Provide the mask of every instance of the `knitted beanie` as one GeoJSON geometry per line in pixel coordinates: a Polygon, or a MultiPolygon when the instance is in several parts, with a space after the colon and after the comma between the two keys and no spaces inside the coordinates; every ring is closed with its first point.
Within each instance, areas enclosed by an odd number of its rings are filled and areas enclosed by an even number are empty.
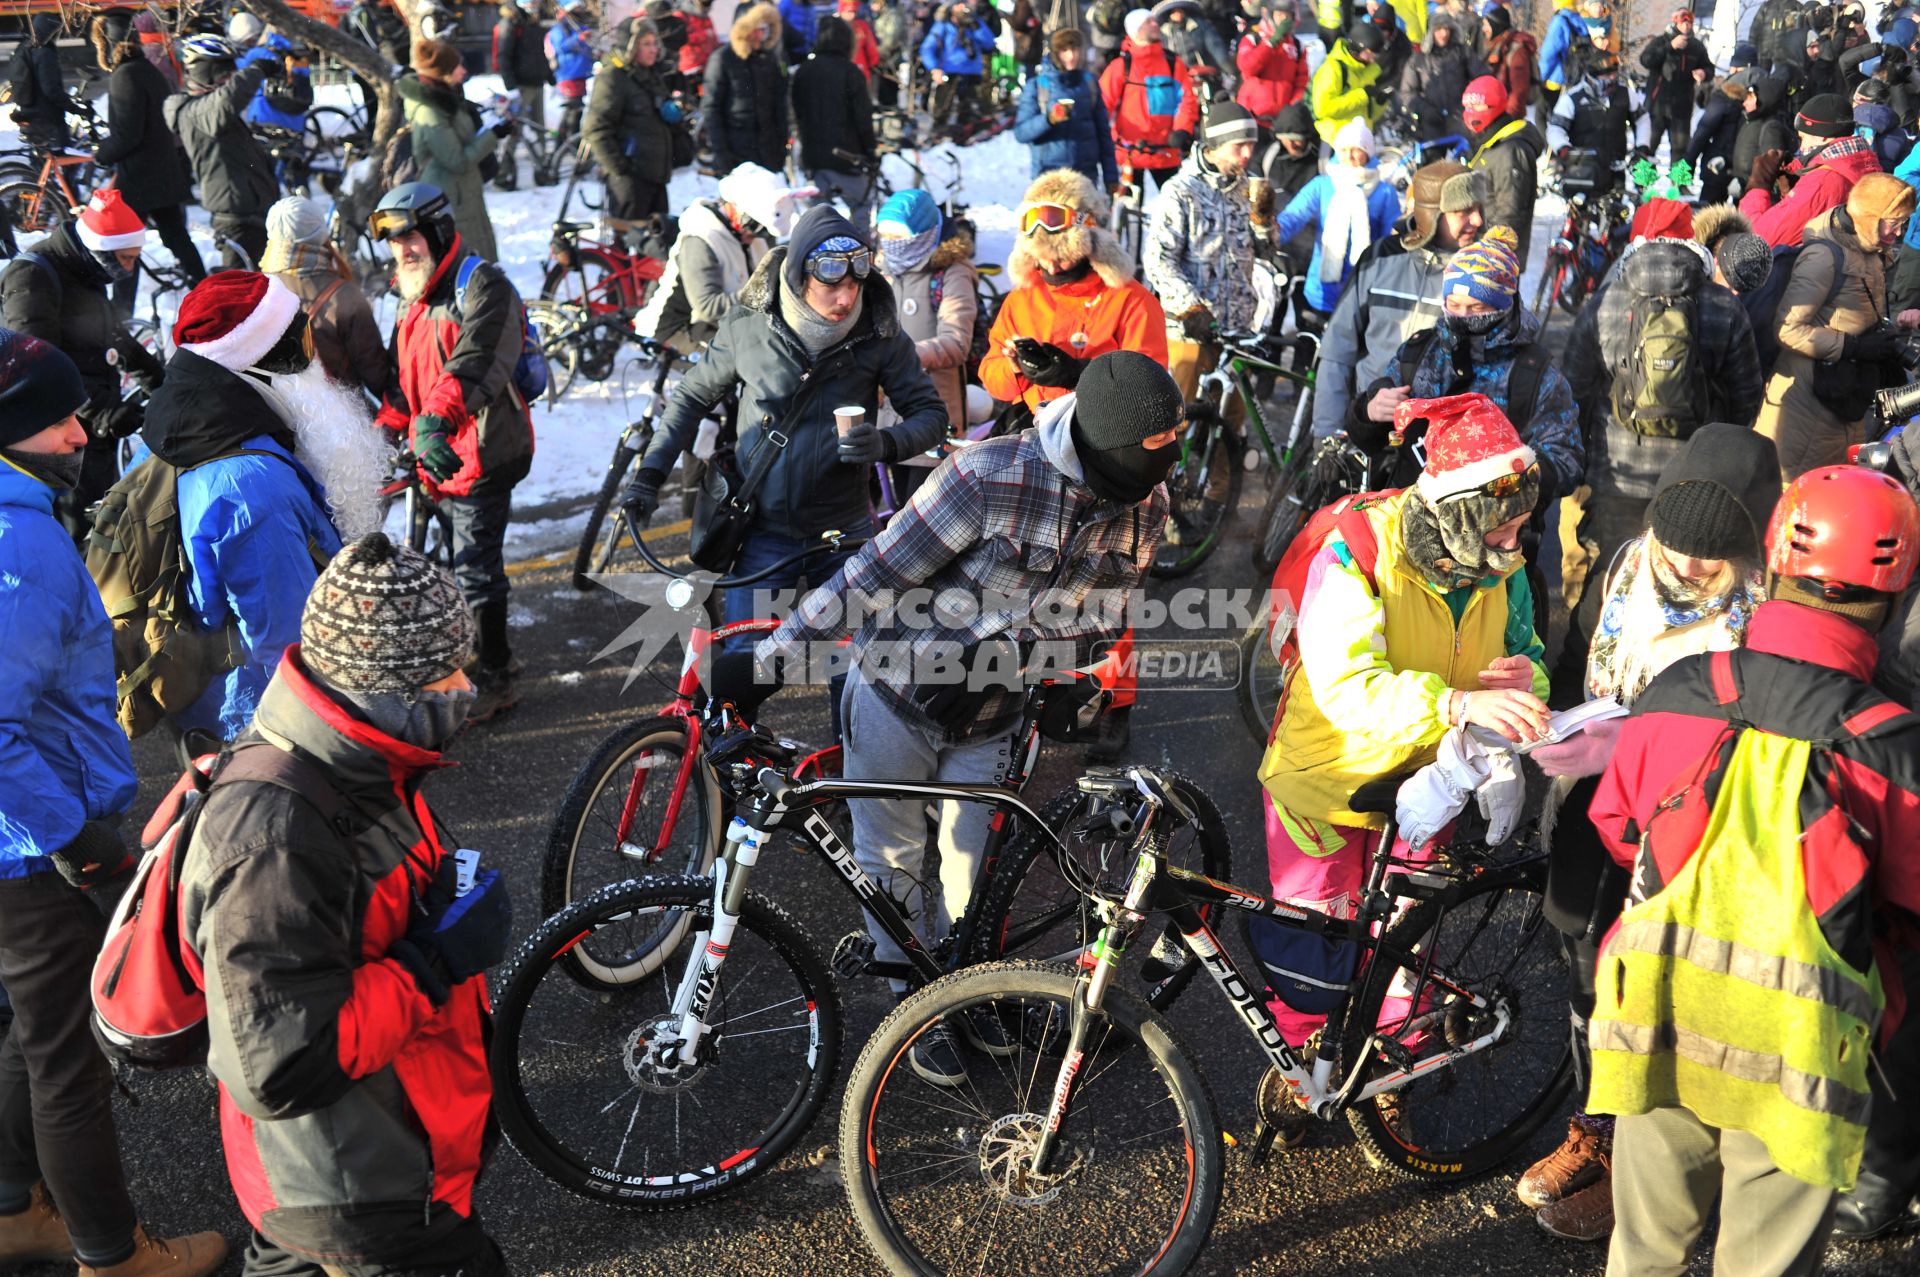
{"type": "Polygon", "coordinates": [[[1511,228],[1498,226],[1488,231],[1474,244],[1458,250],[1450,260],[1443,274],[1442,299],[1458,296],[1471,298],[1501,310],[1510,309],[1519,287],[1520,267],[1517,255],[1517,238],[1511,228]]]}
{"type": "Polygon", "coordinates": [[[1136,445],[1146,439],[1176,427],[1184,414],[1184,401],[1175,382],[1163,366],[1151,358],[1138,352],[1117,350],[1090,360],[1076,387],[1075,423],[1080,437],[1096,451],[1110,451],[1136,445]]]}
{"type": "Polygon", "coordinates": [[[1212,104],[1207,111],[1201,134],[1201,147],[1207,149],[1238,142],[1255,142],[1259,136],[1259,121],[1247,108],[1232,100],[1222,100],[1212,104]]]}
{"type": "Polygon", "coordinates": [[[418,74],[431,76],[438,79],[447,79],[460,64],[461,60],[458,49],[450,43],[429,39],[423,39],[413,44],[411,56],[412,69],[418,74]]]}
{"type": "Polygon", "coordinates": [[[270,207],[267,214],[267,227],[269,240],[285,244],[319,244],[327,240],[327,218],[316,202],[296,195],[283,198],[270,207]]]}
{"type": "Polygon", "coordinates": [[[1138,40],[1140,30],[1152,17],[1150,10],[1137,8],[1130,11],[1123,17],[1123,29],[1128,40],[1138,40]]]}
{"type": "Polygon", "coordinates": [[[1794,120],[1794,127],[1798,132],[1824,138],[1840,138],[1853,134],[1854,128],[1850,103],[1838,94],[1828,93],[1814,96],[1804,103],[1794,120]]]}
{"type": "Polygon", "coordinates": [[[1651,502],[1648,516],[1650,529],[1663,546],[1680,555],[1713,560],[1758,559],[1759,539],[1748,512],[1735,495],[1721,484],[1707,480],[1689,480],[1669,486],[1651,502]]]}
{"type": "Polygon", "coordinates": [[[929,192],[919,189],[909,189],[896,192],[880,206],[875,216],[876,226],[896,225],[913,236],[937,229],[941,223],[940,209],[929,192]]]}
{"type": "Polygon", "coordinates": [[[1304,139],[1315,136],[1314,120],[1310,110],[1302,102],[1297,102],[1282,109],[1273,120],[1273,131],[1276,137],[1294,137],[1304,139]]]}
{"type": "Polygon", "coordinates": [[[68,355],[45,341],[10,329],[0,328],[0,448],[12,447],[71,417],[89,398],[76,366],[68,355]]]}
{"type": "Polygon", "coordinates": [[[348,691],[408,693],[454,674],[471,660],[476,625],[466,602],[447,571],[411,548],[395,545],[382,533],[373,533],[345,547],[319,576],[307,600],[301,622],[301,655],[308,667],[335,686],[348,691]]]}
{"type": "Polygon", "coordinates": [[[1748,231],[1727,236],[1715,250],[1715,258],[1728,287],[1738,295],[1756,291],[1767,282],[1772,270],[1772,247],[1762,236],[1748,231]]]}
{"type": "Polygon", "coordinates": [[[1362,149],[1371,157],[1378,154],[1377,138],[1364,119],[1357,117],[1346,122],[1337,133],[1332,145],[1336,157],[1349,149],[1362,149]]]}

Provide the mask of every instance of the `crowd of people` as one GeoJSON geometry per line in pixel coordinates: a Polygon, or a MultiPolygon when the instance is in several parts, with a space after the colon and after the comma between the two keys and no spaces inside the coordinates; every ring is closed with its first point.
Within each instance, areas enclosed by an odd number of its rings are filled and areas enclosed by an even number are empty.
{"type": "MultiPolygon", "coordinates": [[[[103,13],[86,28],[108,101],[98,160],[119,178],[0,270],[0,815],[0,978],[14,1010],[0,1058],[0,1263],[77,1259],[84,1274],[208,1274],[227,1256],[218,1234],[159,1239],[138,1224],[112,1127],[111,1072],[89,1033],[89,974],[134,857],[120,823],[136,797],[130,738],[160,727],[210,767],[178,875],[181,933],[207,997],[208,1053],[251,1275],[505,1272],[472,1204],[488,1121],[484,971],[504,957],[513,911],[496,869],[458,882],[454,846],[420,790],[455,735],[516,705],[506,549],[515,486],[532,470],[538,346],[494,240],[488,191],[519,187],[526,129],[556,125],[596,165],[616,230],[657,236],[666,258],[634,331],[697,362],[678,383],[618,503],[644,526],[673,482],[728,465],[742,507],[727,562],[755,574],[839,531],[846,543],[758,585],[807,591],[773,635],[729,640],[708,685],[750,714],[780,682],[824,681],[847,777],[990,784],[1017,755],[1021,652],[1061,643],[1084,662],[1116,639],[1164,537],[1191,399],[1231,333],[1317,339],[1312,431],[1361,449],[1376,480],[1304,544],[1296,662],[1256,771],[1274,896],[1348,918],[1390,819],[1349,806],[1361,784],[1411,774],[1393,821],[1411,856],[1441,856],[1461,810],[1515,802],[1518,745],[1547,777],[1548,917],[1565,943],[1577,1100],[1565,1142],[1519,1176],[1516,1192],[1556,1237],[1611,1244],[1610,1272],[1679,1272],[1718,1204],[1720,1262],[1739,1272],[1817,1273],[1829,1235],[1872,1238],[1910,1223],[1920,1172],[1920,1025],[1900,1013],[1900,976],[1920,976],[1920,723],[1906,706],[1920,682],[1920,427],[1881,405],[1918,364],[1920,9],[1767,1],[1721,68],[1684,7],[1631,50],[1607,0],[1557,5],[1538,41],[1500,0],[1094,4],[743,3],[722,32],[699,0],[653,0],[603,33],[587,0],[502,5],[486,54],[510,101],[474,103],[451,15],[360,0],[342,25],[396,71],[407,146],[388,148],[366,230],[391,256],[399,316],[384,332],[319,204],[284,187],[268,138],[313,106],[311,49],[244,12],[172,34],[138,13],[103,13]],[[878,190],[884,120],[915,110],[959,144],[1006,124],[1032,157],[998,310],[983,312],[973,226],[924,189],[878,190]],[[1559,337],[1521,303],[1541,187],[1615,192],[1664,150],[1667,176],[1607,248],[1606,275],[1559,337]],[[394,456],[449,519],[450,572],[380,532],[394,456]],[[149,231],[171,251],[190,284],[160,356],[127,328],[149,231]],[[862,613],[845,600],[917,590],[1050,606],[862,613]],[[1555,738],[1552,711],[1611,697],[1625,713],[1555,738]],[[1386,145],[1442,147],[1398,189],[1381,171],[1386,145]],[[674,209],[668,183],[705,154],[715,192],[674,209]],[[1145,210],[1137,255],[1110,228],[1116,198],[1145,210]],[[197,200],[222,253],[211,270],[187,230],[197,200]],[[1555,663],[1547,645],[1554,579],[1571,617],[1555,663]],[[882,521],[869,482],[887,467],[903,505],[882,521]],[[1018,84],[998,122],[987,81],[1018,84]]],[[[938,942],[965,908],[988,813],[975,804],[853,800],[854,858],[938,942]]],[[[6,72],[12,110],[30,146],[68,146],[72,99],[45,14],[6,72]]],[[[908,1062],[934,1084],[964,1086],[970,1053],[1006,1047],[972,1020],[922,1033],[908,1062]]],[[[1126,758],[1137,691],[1123,676],[1087,745],[1092,762],[1126,758]]],[[[1322,1018],[1274,1000],[1276,1023],[1311,1054],[1322,1018]]],[[[722,601],[729,622],[762,605],[744,588],[722,601]]]]}

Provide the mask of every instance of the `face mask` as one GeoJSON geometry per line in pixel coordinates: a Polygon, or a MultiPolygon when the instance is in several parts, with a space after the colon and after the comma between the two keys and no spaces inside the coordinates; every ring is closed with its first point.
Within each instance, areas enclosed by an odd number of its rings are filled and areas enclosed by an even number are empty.
{"type": "Polygon", "coordinates": [[[85,460],[85,451],[79,450],[65,454],[29,453],[11,449],[0,449],[0,454],[9,462],[56,490],[67,491],[76,488],[85,460]]]}
{"type": "Polygon", "coordinates": [[[465,724],[470,707],[477,698],[477,689],[469,688],[439,692],[422,691],[415,694],[404,724],[395,736],[405,742],[438,753],[449,743],[465,724]]]}
{"type": "Polygon", "coordinates": [[[1611,88],[1615,86],[1616,82],[1616,77],[1612,76],[1595,76],[1594,81],[1597,88],[1602,92],[1610,92],[1611,88]]]}
{"type": "Polygon", "coordinates": [[[122,282],[132,277],[135,271],[122,265],[114,252],[99,251],[92,254],[95,259],[106,273],[111,282],[122,282]]]}
{"type": "Polygon", "coordinates": [[[1071,428],[1071,436],[1085,475],[1086,487],[1104,499],[1127,505],[1138,504],[1148,498],[1156,485],[1164,481],[1179,455],[1178,442],[1151,451],[1137,444],[1110,450],[1097,450],[1086,444],[1076,421],[1071,428]]]}
{"type": "Polygon", "coordinates": [[[1489,335],[1497,329],[1506,316],[1502,311],[1461,316],[1448,313],[1444,315],[1444,323],[1455,335],[1469,337],[1489,335]]]}

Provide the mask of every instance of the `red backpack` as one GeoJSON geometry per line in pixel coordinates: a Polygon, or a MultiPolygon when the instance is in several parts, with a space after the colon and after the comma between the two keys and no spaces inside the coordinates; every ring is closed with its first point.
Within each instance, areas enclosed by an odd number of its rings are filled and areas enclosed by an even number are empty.
{"type": "Polygon", "coordinates": [[[208,1047],[207,1008],[200,959],[188,942],[182,926],[179,889],[184,860],[206,798],[215,786],[242,780],[270,783],[298,794],[314,805],[334,828],[344,831],[348,805],[317,765],[265,742],[241,746],[228,755],[205,755],[194,760],[159,805],[142,834],[143,856],[111,919],[91,977],[94,1035],[111,1060],[144,1068],[167,1069],[204,1063],[208,1047]]]}
{"type": "Polygon", "coordinates": [[[1282,690],[1273,722],[1269,724],[1268,741],[1286,708],[1288,686],[1300,659],[1296,630],[1310,568],[1334,532],[1339,531],[1355,564],[1371,584],[1374,579],[1378,553],[1378,541],[1366,512],[1403,491],[1396,489],[1350,494],[1316,511],[1288,546],[1277,565],[1270,587],[1269,647],[1282,672],[1282,690]]]}

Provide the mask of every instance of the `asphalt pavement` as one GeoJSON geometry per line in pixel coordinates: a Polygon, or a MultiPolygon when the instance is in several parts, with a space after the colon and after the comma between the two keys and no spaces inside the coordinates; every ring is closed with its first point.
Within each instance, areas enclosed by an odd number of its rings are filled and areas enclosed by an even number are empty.
{"type": "MultiPolygon", "coordinates": [[[[1564,1115],[1553,1118],[1503,1173],[1452,1191],[1415,1188],[1369,1167],[1345,1124],[1317,1126],[1304,1146],[1254,1168],[1242,1148],[1229,1150],[1224,1204],[1195,1273],[1357,1275],[1601,1274],[1605,1247],[1553,1240],[1513,1196],[1513,1178],[1564,1133],[1564,1115]]],[[[664,703],[680,652],[666,651],[629,689],[625,661],[592,657],[640,614],[637,605],[603,589],[578,594],[557,562],[538,558],[515,568],[512,636],[525,667],[522,704],[506,717],[464,733],[451,751],[459,765],[432,780],[428,794],[463,846],[478,848],[510,877],[521,936],[536,923],[540,865],[550,819],[570,779],[602,737],[664,703]]],[[[765,1274],[769,1277],[854,1277],[881,1271],[862,1243],[843,1196],[835,1157],[839,1088],[818,1122],[784,1164],[715,1204],[667,1213],[623,1213],[568,1193],[547,1181],[510,1147],[501,1145],[477,1194],[478,1210],[519,1274],[765,1274]]],[[[199,1071],[137,1077],[130,1099],[116,1103],[126,1161],[141,1216],[162,1232],[213,1227],[238,1240],[246,1229],[225,1179],[212,1083],[199,1071]]],[[[1259,751],[1243,726],[1232,691],[1148,688],[1133,718],[1132,759],[1176,768],[1201,782],[1225,814],[1233,839],[1235,879],[1259,887],[1266,876],[1255,772],[1259,751]]],[[[1227,1130],[1245,1146],[1252,1142],[1255,1084],[1264,1065],[1245,1031],[1211,990],[1196,985],[1174,1007],[1172,1019],[1199,1052],[1227,1130]]],[[[779,901],[828,947],[859,923],[851,898],[820,863],[784,851],[762,860],[755,886],[779,901]]],[[[1235,538],[1186,581],[1153,584],[1152,597],[1169,600],[1175,589],[1248,590],[1258,586],[1243,539],[1235,538]]],[[[1828,1272],[1864,1277],[1920,1272],[1920,1249],[1909,1241],[1832,1249],[1828,1272]]],[[[824,693],[796,688],[769,703],[765,719],[787,734],[817,741],[827,734],[824,693]]],[[[891,1001],[874,980],[846,986],[848,1066],[891,1001]]],[[[171,753],[146,740],[138,746],[144,812],[173,779],[171,753]]],[[[1029,788],[1035,796],[1056,793],[1077,773],[1078,750],[1055,745],[1029,788]]],[[[1244,538],[1260,506],[1260,475],[1249,476],[1233,528],[1244,538]]],[[[1221,627],[1193,637],[1233,638],[1221,627]]]]}

